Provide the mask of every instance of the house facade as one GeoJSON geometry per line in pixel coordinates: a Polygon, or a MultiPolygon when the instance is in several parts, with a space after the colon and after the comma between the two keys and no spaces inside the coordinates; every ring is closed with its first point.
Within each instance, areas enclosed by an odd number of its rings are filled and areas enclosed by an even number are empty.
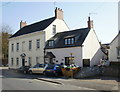
{"type": "Polygon", "coordinates": [[[110,44],[109,55],[109,61],[112,63],[120,63],[120,43],[119,45],[120,37],[120,31],[117,36],[112,40],[110,44]]]}
{"type": "Polygon", "coordinates": [[[9,42],[9,68],[17,68],[21,66],[29,65],[32,66],[38,63],[44,63],[44,50],[45,42],[50,38],[56,34],[56,33],[64,31],[68,31],[69,29],[65,22],[64,21],[63,17],[63,13],[62,9],[58,8],[56,8],[55,11],[55,16],[41,21],[39,22],[34,23],[30,25],[27,25],[26,22],[20,22],[20,30],[15,33],[15,34],[10,37],[9,42]]]}
{"type": "Polygon", "coordinates": [[[88,26],[87,28],[83,28],[69,31],[65,32],[58,33],[47,41],[46,43],[45,50],[45,62],[48,63],[55,63],[60,64],[62,63],[67,65],[72,63],[76,64],[81,67],[85,67],[88,66],[88,67],[100,64],[100,59],[102,59],[104,55],[105,54],[101,51],[101,47],[97,37],[93,28],[93,21],[90,20],[90,16],[88,19],[88,26]]]}

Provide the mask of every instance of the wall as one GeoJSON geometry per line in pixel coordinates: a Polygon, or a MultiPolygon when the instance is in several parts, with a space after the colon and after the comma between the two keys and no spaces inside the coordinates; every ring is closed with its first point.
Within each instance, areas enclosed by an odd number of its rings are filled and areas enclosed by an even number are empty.
{"type": "Polygon", "coordinates": [[[44,31],[46,32],[45,41],[46,41],[52,37],[53,36],[55,35],[52,33],[53,29],[52,31],[53,25],[56,25],[56,33],[65,31],[69,31],[69,29],[65,22],[64,21],[59,19],[54,19],[56,20],[52,22],[44,31]]]}
{"type": "Polygon", "coordinates": [[[115,37],[115,40],[114,38],[110,45],[109,56],[109,61],[115,62],[118,61],[117,56],[117,48],[115,47],[118,47],[118,37],[119,36],[115,37]]]}
{"type": "Polygon", "coordinates": [[[73,62],[76,62],[74,63],[82,67],[83,67],[82,60],[82,48],[80,47],[73,47],[69,48],[65,48],[51,49],[46,49],[46,53],[48,50],[48,52],[52,52],[56,57],[56,61],[57,59],[59,64],[62,62],[65,63],[65,57],[70,57],[71,56],[70,53],[73,53],[73,55],[72,55],[74,58],[73,62]],[[63,58],[63,62],[62,60],[63,58]]]}
{"type": "Polygon", "coordinates": [[[41,32],[37,32],[33,33],[20,36],[9,39],[9,67],[14,68],[20,67],[22,64],[22,60],[20,56],[23,52],[24,53],[26,54],[25,61],[27,61],[26,65],[27,64],[28,66],[28,57],[32,57],[32,65],[35,65],[36,63],[36,57],[40,57],[40,61],[38,62],[43,63],[44,61],[44,53],[43,49],[45,44],[45,38],[44,40],[45,36],[45,34],[42,30],[41,32]],[[40,47],[38,50],[36,47],[36,40],[39,39],[40,39],[40,47]],[[29,47],[28,49],[29,45],[29,41],[32,40],[32,48],[29,52],[29,47]],[[25,48],[24,46],[25,50],[26,51],[22,51],[22,42],[25,41],[25,48]],[[19,57],[19,63],[20,61],[19,66],[16,66],[16,58],[19,57]],[[16,48],[16,43],[19,43],[19,50],[17,53],[16,48]],[[11,66],[11,60],[12,56],[14,59],[14,64],[15,65],[11,66]],[[12,53],[11,50],[11,44],[14,44],[14,50],[12,53]]]}
{"type": "Polygon", "coordinates": [[[100,60],[103,56],[104,55],[101,51],[100,49],[100,45],[97,37],[94,30],[92,29],[91,29],[83,44],[83,59],[90,59],[90,66],[92,66],[98,64],[99,64],[100,60]]]}

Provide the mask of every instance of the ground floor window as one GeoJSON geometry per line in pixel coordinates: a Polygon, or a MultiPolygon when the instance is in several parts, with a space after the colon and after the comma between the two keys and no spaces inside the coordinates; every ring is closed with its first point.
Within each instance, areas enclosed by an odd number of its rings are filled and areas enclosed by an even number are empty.
{"type": "Polygon", "coordinates": [[[32,66],[32,57],[28,57],[28,65],[31,66],[32,66]]]}
{"type": "Polygon", "coordinates": [[[13,67],[14,62],[12,57],[11,60],[11,64],[13,67]]]}
{"type": "Polygon", "coordinates": [[[90,59],[83,59],[83,67],[90,67],[90,59]]]}
{"type": "Polygon", "coordinates": [[[41,58],[37,57],[36,58],[36,64],[39,64],[39,59],[41,58]]]}
{"type": "Polygon", "coordinates": [[[17,56],[16,61],[16,66],[20,65],[19,64],[19,58],[17,56]]]}

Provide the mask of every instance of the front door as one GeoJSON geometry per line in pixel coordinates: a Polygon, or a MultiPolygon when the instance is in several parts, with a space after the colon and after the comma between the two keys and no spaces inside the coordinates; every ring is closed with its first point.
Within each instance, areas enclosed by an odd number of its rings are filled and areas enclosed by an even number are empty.
{"type": "Polygon", "coordinates": [[[83,67],[90,67],[90,59],[83,59],[83,67]]]}
{"type": "Polygon", "coordinates": [[[25,66],[25,58],[22,58],[22,66],[25,66]]]}
{"type": "Polygon", "coordinates": [[[65,65],[69,65],[70,64],[70,60],[69,57],[65,57],[65,65]]]}

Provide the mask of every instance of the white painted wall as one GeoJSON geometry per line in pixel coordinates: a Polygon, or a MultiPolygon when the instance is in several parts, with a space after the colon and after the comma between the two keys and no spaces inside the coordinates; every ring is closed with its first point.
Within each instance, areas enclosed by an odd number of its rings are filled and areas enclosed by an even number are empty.
{"type": "MultiPolygon", "coordinates": [[[[118,36],[111,42],[110,46],[109,55],[109,61],[114,62],[118,62],[117,56],[117,52],[118,42],[118,36]]],[[[119,60],[119,62],[120,62],[120,61],[119,60]]]]}
{"type": "MultiPolygon", "coordinates": [[[[9,67],[12,68],[16,68],[21,66],[22,64],[22,60],[20,56],[23,52],[24,53],[26,54],[25,61],[28,61],[28,57],[32,57],[32,65],[35,65],[36,63],[36,57],[40,57],[40,61],[38,62],[43,63],[44,63],[44,59],[43,57],[44,53],[43,49],[45,44],[45,38],[44,40],[45,36],[45,32],[43,31],[39,31],[41,32],[37,32],[24,35],[16,37],[9,39],[9,67]],[[40,39],[40,47],[38,50],[36,47],[36,40],[39,39],[40,39]],[[30,46],[29,45],[29,41],[32,40],[32,48],[30,52],[28,47],[30,46]],[[24,46],[25,50],[26,51],[22,51],[22,42],[25,41],[25,48],[24,46]],[[16,66],[16,58],[19,57],[19,63],[20,61],[19,66],[16,66]],[[16,48],[16,43],[19,43],[19,50],[17,53],[16,48]],[[14,64],[15,65],[11,66],[11,58],[15,59],[14,60],[14,64]],[[14,44],[14,50],[12,53],[11,50],[11,44],[14,44]]],[[[28,63],[29,62],[25,63],[28,64],[28,63]]]]}
{"type": "Polygon", "coordinates": [[[58,60],[58,64],[62,63],[61,62],[65,63],[65,57],[70,57],[71,56],[70,53],[74,53],[73,54],[72,56],[76,58],[72,61],[76,63],[75,64],[79,65],[79,66],[83,67],[82,60],[82,48],[80,47],[72,47],[70,48],[62,48],[50,49],[46,49],[46,52],[51,52],[56,56],[56,60],[58,60]],[[64,59],[63,61],[61,60],[64,59]]]}
{"type": "Polygon", "coordinates": [[[69,31],[69,29],[65,22],[64,21],[59,19],[54,19],[56,20],[52,22],[44,31],[46,32],[45,41],[46,41],[52,37],[54,36],[52,32],[53,32],[53,25],[56,25],[56,33],[65,31],[69,31]]]}
{"type": "Polygon", "coordinates": [[[100,60],[103,56],[104,55],[100,49],[100,45],[97,37],[94,30],[92,29],[91,29],[83,44],[83,59],[90,59],[90,66],[96,65],[99,64],[100,60]]]}

